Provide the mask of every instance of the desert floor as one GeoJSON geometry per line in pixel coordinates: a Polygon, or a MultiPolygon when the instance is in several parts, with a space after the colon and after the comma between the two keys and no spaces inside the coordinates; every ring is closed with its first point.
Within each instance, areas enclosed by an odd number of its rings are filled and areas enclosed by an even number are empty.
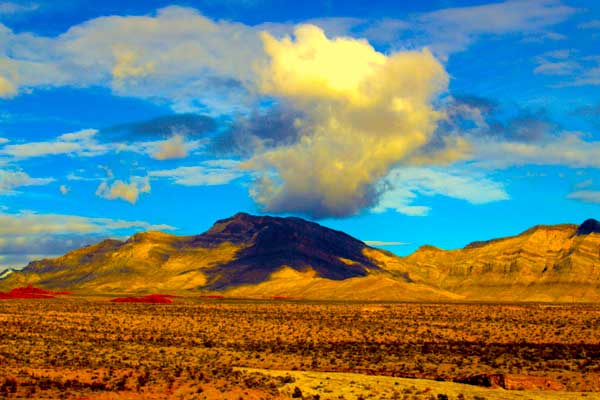
{"type": "Polygon", "coordinates": [[[30,299],[0,300],[0,398],[115,399],[273,399],[294,397],[316,399],[600,399],[600,305],[502,304],[437,304],[313,302],[286,300],[243,300],[178,297],[170,304],[112,303],[104,296],[65,296],[54,299],[30,299]]]}

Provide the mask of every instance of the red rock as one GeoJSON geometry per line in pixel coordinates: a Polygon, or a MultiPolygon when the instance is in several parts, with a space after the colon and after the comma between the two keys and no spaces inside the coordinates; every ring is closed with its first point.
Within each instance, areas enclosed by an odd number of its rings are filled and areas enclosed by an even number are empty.
{"type": "Polygon", "coordinates": [[[135,297],[134,296],[128,297],[117,298],[110,300],[111,302],[124,303],[139,303],[162,304],[170,304],[174,301],[171,298],[176,296],[171,295],[157,294],[150,294],[150,295],[135,297]]]}
{"type": "Polygon", "coordinates": [[[43,299],[56,298],[56,295],[68,295],[72,293],[68,292],[54,292],[52,291],[34,287],[32,285],[28,285],[30,286],[11,289],[9,292],[0,292],[0,299],[43,299]]]}

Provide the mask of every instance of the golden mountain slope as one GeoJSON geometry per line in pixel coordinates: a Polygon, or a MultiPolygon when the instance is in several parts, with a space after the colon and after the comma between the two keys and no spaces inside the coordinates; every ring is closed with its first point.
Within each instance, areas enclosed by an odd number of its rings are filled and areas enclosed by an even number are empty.
{"type": "Polygon", "coordinates": [[[31,262],[22,273],[15,273],[0,283],[0,287],[15,286],[30,284],[46,288],[101,292],[135,292],[178,291],[190,289],[197,289],[205,285],[206,277],[203,270],[231,261],[242,246],[225,242],[212,247],[196,247],[191,244],[193,237],[180,237],[159,232],[138,233],[125,242],[110,239],[70,252],[60,258],[31,262]]]}
{"type": "Polygon", "coordinates": [[[181,237],[158,232],[138,233],[126,241],[108,240],[73,251],[59,258],[32,262],[23,271],[12,273],[0,281],[0,290],[29,284],[55,290],[131,293],[136,292],[211,293],[240,297],[285,297],[311,299],[420,301],[600,301],[600,224],[592,220],[580,225],[537,226],[513,237],[473,243],[462,249],[446,251],[430,246],[423,246],[410,256],[399,257],[388,252],[372,248],[347,235],[298,218],[257,217],[246,214],[237,214],[230,218],[219,221],[203,235],[181,237]]]}
{"type": "Polygon", "coordinates": [[[410,256],[403,258],[403,268],[430,272],[425,278],[435,285],[473,300],[514,301],[600,301],[600,233],[592,232],[579,235],[577,225],[556,225],[554,226],[537,226],[528,230],[517,236],[483,242],[475,242],[462,249],[446,251],[429,246],[422,247],[410,256]]]}

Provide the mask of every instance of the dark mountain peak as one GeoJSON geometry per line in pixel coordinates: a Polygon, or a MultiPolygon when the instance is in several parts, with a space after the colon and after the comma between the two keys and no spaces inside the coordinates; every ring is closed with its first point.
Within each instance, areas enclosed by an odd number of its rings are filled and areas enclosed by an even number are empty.
{"type": "Polygon", "coordinates": [[[251,231],[258,225],[259,225],[276,218],[272,217],[266,217],[256,216],[241,212],[240,212],[230,217],[216,221],[209,231],[203,235],[211,235],[224,234],[235,235],[251,231]]]}
{"type": "Polygon", "coordinates": [[[587,235],[593,233],[600,233],[600,222],[594,219],[589,219],[585,221],[578,227],[577,231],[577,235],[587,235]]]}
{"type": "Polygon", "coordinates": [[[205,233],[200,237],[209,237],[226,239],[228,241],[235,242],[246,241],[256,239],[257,234],[266,240],[265,235],[274,240],[303,236],[321,237],[326,236],[332,237],[333,235],[337,239],[351,242],[360,247],[366,246],[363,242],[343,232],[334,230],[320,225],[314,222],[309,221],[296,217],[257,216],[241,212],[225,219],[219,220],[205,233]]]}
{"type": "Polygon", "coordinates": [[[284,264],[300,271],[311,266],[322,277],[339,280],[357,276],[365,276],[369,269],[378,269],[377,265],[364,255],[363,251],[367,246],[361,241],[343,233],[300,218],[288,217],[256,216],[244,213],[238,213],[231,217],[217,221],[209,231],[194,238],[195,245],[216,246],[226,242],[242,245],[236,261],[214,271],[211,287],[218,288],[232,280],[240,279],[238,283],[253,283],[261,281],[284,264]]]}

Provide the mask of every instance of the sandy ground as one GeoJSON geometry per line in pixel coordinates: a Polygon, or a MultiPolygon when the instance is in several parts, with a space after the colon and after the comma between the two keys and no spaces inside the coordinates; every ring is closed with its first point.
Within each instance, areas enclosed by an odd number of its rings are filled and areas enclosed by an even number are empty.
{"type": "Polygon", "coordinates": [[[549,391],[509,391],[501,389],[491,389],[456,383],[427,380],[399,378],[348,373],[336,373],[301,371],[288,371],[242,368],[241,370],[277,376],[291,375],[295,381],[286,385],[282,390],[283,393],[291,396],[295,387],[299,387],[304,395],[319,395],[321,399],[344,399],[348,400],[361,399],[427,399],[432,398],[437,399],[437,394],[445,394],[451,399],[456,399],[462,394],[465,399],[505,400],[520,399],[535,400],[542,399],[546,400],[600,399],[600,393],[567,392],[549,391]]]}

